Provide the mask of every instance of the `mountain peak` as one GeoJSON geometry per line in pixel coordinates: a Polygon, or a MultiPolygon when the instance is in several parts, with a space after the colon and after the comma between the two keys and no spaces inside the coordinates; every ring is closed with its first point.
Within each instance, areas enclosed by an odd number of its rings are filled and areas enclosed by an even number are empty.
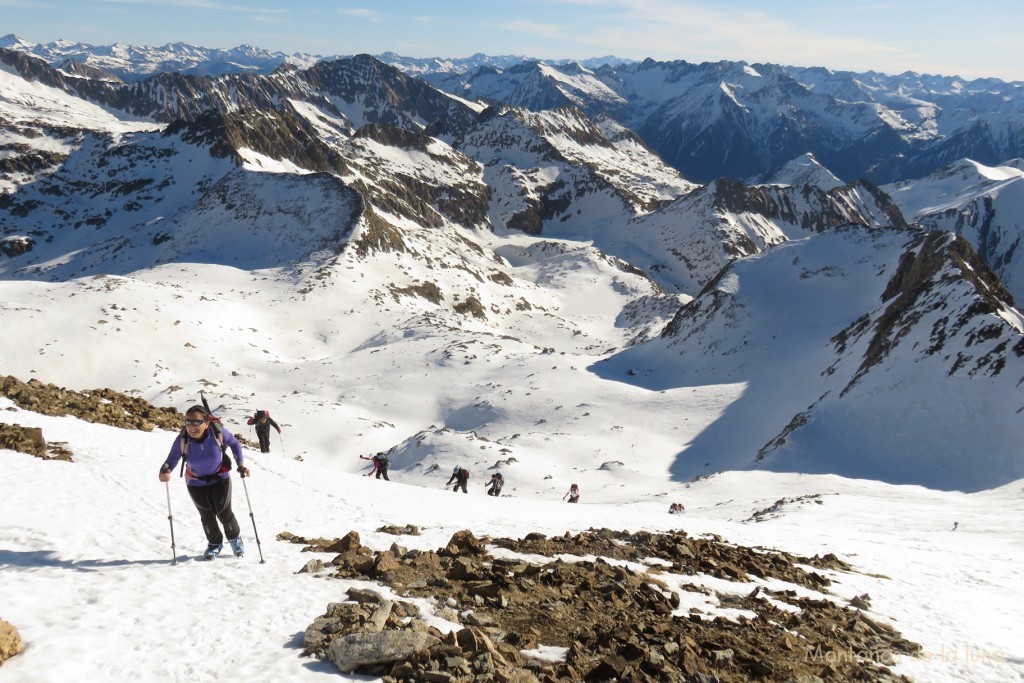
{"type": "Polygon", "coordinates": [[[845,185],[842,181],[820,163],[812,152],[807,152],[782,165],[758,179],[751,180],[751,184],[768,185],[787,185],[795,187],[800,187],[806,185],[818,187],[824,190],[830,190],[845,185]]]}

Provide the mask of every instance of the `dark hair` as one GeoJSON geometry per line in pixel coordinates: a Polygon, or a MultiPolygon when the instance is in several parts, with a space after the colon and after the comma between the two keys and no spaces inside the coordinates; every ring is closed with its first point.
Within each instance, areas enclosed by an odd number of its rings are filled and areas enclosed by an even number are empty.
{"type": "Polygon", "coordinates": [[[200,413],[205,417],[209,417],[209,413],[203,405],[199,404],[195,404],[188,409],[185,413],[187,415],[193,413],[200,413]]]}

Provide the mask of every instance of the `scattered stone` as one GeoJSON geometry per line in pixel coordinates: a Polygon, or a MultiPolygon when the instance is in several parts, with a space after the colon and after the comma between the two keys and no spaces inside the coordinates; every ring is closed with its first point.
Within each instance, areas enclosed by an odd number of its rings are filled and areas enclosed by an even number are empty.
{"type": "Polygon", "coordinates": [[[867,594],[862,594],[864,595],[856,596],[850,600],[850,605],[858,609],[866,610],[870,609],[870,596],[867,594]]]}
{"type": "Polygon", "coordinates": [[[317,573],[324,570],[325,566],[322,560],[318,559],[315,559],[308,561],[298,573],[317,573]]]}
{"type": "Polygon", "coordinates": [[[401,527],[390,525],[383,526],[377,529],[377,532],[395,535],[409,535],[413,536],[420,535],[420,528],[414,525],[408,524],[401,527]]]}

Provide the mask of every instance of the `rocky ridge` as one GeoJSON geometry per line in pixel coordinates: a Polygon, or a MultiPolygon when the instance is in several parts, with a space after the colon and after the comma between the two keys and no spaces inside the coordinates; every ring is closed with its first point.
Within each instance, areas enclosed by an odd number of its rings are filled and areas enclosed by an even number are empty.
{"type": "MultiPolygon", "coordinates": [[[[145,431],[160,429],[177,432],[182,428],[184,416],[176,408],[155,406],[142,399],[108,388],[76,391],[34,379],[24,382],[12,376],[0,377],[0,396],[9,399],[21,409],[52,416],[70,416],[88,422],[126,429],[145,431]]],[[[22,452],[45,459],[72,460],[73,453],[61,442],[47,442],[40,428],[28,428],[0,423],[0,447],[22,452]]],[[[259,446],[237,434],[239,441],[253,449],[259,446]]]]}
{"type": "Polygon", "coordinates": [[[386,599],[379,591],[349,589],[347,602],[334,603],[304,631],[306,653],[330,660],[342,671],[383,677],[384,681],[683,681],[704,683],[749,681],[907,681],[887,670],[896,655],[917,655],[921,648],[869,614],[870,598],[862,595],[848,603],[829,594],[826,573],[854,571],[835,556],[805,558],[775,551],[734,546],[716,537],[696,539],[681,531],[665,534],[618,532],[602,529],[556,538],[531,533],[520,539],[477,539],[470,531],[456,532],[446,547],[426,552],[405,549],[397,542],[387,550],[376,552],[362,545],[356,531],[338,539],[306,539],[284,532],[278,538],[305,545],[308,552],[337,553],[329,563],[312,559],[302,570],[319,576],[377,581],[399,597],[386,599]],[[413,601],[420,598],[435,599],[442,617],[455,625],[447,634],[426,623],[413,601]],[[686,581],[702,573],[735,584],[735,591],[713,590],[686,581]],[[791,583],[791,588],[768,590],[756,583],[763,578],[791,583]],[[565,656],[557,661],[538,654],[543,647],[561,648],[565,656]],[[692,605],[695,598],[702,607],[679,608],[683,600],[692,605]]]}

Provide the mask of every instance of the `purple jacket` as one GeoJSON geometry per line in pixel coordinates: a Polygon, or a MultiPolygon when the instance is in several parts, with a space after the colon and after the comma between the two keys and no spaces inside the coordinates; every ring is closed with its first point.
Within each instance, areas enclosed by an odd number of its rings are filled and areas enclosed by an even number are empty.
{"type": "MultiPolygon", "coordinates": [[[[229,471],[220,472],[224,460],[220,447],[212,433],[212,427],[208,427],[202,440],[197,441],[189,437],[185,473],[187,486],[203,486],[212,484],[218,481],[212,475],[216,475],[221,479],[229,477],[229,471]]],[[[221,432],[224,443],[231,451],[238,466],[243,465],[243,455],[241,445],[235,436],[221,425],[221,432]]],[[[165,464],[172,472],[181,458],[181,437],[174,440],[165,464]]]]}

